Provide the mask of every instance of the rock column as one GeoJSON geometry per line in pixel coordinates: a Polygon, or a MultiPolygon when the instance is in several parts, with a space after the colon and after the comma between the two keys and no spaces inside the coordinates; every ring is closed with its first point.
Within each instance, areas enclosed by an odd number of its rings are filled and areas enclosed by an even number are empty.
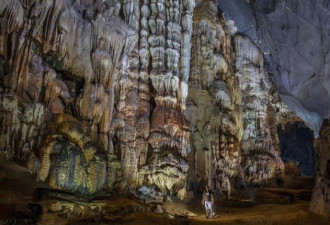
{"type": "Polygon", "coordinates": [[[319,138],[315,139],[314,144],[315,153],[316,175],[316,182],[313,191],[311,204],[310,209],[315,212],[323,214],[328,215],[330,214],[330,153],[329,149],[330,145],[330,120],[326,118],[323,122],[320,132],[319,138]]]}

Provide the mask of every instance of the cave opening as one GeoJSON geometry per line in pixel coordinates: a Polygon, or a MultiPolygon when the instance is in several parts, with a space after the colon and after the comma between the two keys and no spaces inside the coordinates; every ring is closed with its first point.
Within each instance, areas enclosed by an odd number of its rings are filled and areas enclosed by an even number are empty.
{"type": "Polygon", "coordinates": [[[296,123],[291,123],[284,126],[278,126],[278,130],[277,128],[280,143],[280,147],[281,157],[284,163],[292,163],[296,165],[301,171],[301,175],[310,176],[315,176],[315,166],[314,149],[313,145],[314,137],[313,131],[302,122],[294,122],[296,123]]]}

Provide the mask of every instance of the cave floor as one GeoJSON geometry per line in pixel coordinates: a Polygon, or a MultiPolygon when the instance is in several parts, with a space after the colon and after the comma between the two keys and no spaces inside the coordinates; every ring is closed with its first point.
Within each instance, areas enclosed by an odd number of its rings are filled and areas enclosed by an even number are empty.
{"type": "Polygon", "coordinates": [[[35,183],[35,177],[28,170],[16,164],[0,161],[0,224],[52,224],[56,225],[73,224],[132,224],[143,225],[151,224],[155,225],[180,224],[184,225],[205,224],[227,224],[232,225],[236,224],[263,225],[324,225],[330,225],[330,219],[308,211],[309,203],[305,198],[309,190],[261,189],[253,189],[248,192],[242,192],[231,200],[217,200],[215,205],[216,217],[212,219],[206,219],[204,209],[199,198],[194,198],[192,193],[188,192],[187,199],[180,201],[175,199],[159,208],[165,209],[155,213],[156,204],[148,204],[140,202],[137,198],[124,196],[112,195],[108,193],[102,193],[93,199],[88,199],[66,193],[49,190],[41,182],[35,183]],[[29,203],[33,203],[32,207],[39,206],[43,207],[43,212],[38,216],[37,210],[31,210],[29,203]],[[254,201],[247,200],[247,196],[254,196],[254,201]]]}

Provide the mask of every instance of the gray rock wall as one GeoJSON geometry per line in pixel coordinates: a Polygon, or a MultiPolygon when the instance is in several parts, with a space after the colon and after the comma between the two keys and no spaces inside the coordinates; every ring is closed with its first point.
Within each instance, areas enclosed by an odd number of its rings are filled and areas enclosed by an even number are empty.
{"type": "Polygon", "coordinates": [[[314,131],[317,137],[323,118],[327,118],[330,113],[330,109],[328,104],[330,87],[328,73],[328,55],[329,43],[323,40],[329,39],[329,30],[328,21],[329,5],[327,1],[317,0],[306,0],[302,1],[294,0],[283,0],[279,1],[273,0],[257,0],[249,4],[243,0],[228,1],[222,0],[218,0],[218,6],[225,14],[230,19],[234,21],[240,33],[248,37],[263,51],[267,69],[270,73],[272,80],[280,94],[283,102],[309,125],[314,131]],[[247,33],[246,28],[250,28],[247,33]]]}

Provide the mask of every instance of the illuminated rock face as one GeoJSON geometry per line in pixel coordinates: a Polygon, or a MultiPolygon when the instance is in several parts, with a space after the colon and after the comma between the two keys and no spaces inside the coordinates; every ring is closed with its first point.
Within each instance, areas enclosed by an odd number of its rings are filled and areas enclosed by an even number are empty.
{"type": "MultiPolygon", "coordinates": [[[[28,164],[32,171],[37,170],[38,178],[44,180],[48,179],[51,187],[85,193],[91,193],[108,186],[107,181],[114,180],[108,176],[113,176],[118,171],[113,171],[109,175],[112,166],[110,162],[114,157],[110,155],[111,141],[111,134],[118,130],[112,129],[115,98],[121,73],[127,69],[128,56],[138,39],[137,31],[118,17],[120,6],[119,1],[77,1],[73,4],[70,0],[50,1],[15,1],[5,1],[1,4],[0,13],[3,24],[0,39],[0,54],[9,68],[2,76],[4,87],[9,94],[1,94],[2,103],[5,113],[1,113],[2,128],[1,146],[12,154],[21,158],[29,157],[30,162],[28,164]],[[49,122],[56,123],[50,130],[49,122]],[[57,113],[63,116],[53,118],[57,113]],[[71,114],[74,118],[65,114],[71,114]]],[[[110,181],[110,186],[116,182],[110,181]]]]}
{"type": "Polygon", "coordinates": [[[76,191],[87,194],[93,193],[103,188],[113,188],[115,184],[121,182],[121,172],[120,163],[115,160],[115,156],[111,155],[106,156],[103,152],[98,151],[97,147],[93,144],[88,133],[88,125],[79,121],[73,117],[66,114],[58,114],[55,119],[50,125],[50,132],[45,139],[40,150],[40,163],[37,174],[39,179],[45,181],[49,176],[49,184],[51,188],[62,189],[70,191],[76,191]],[[51,161],[53,157],[54,162],[51,161]]]}
{"type": "Polygon", "coordinates": [[[189,80],[189,90],[186,114],[190,124],[191,138],[191,147],[192,151],[189,156],[189,177],[188,182],[191,186],[196,188],[207,184],[220,191],[230,192],[241,185],[268,185],[273,182],[275,177],[283,172],[284,166],[279,154],[280,154],[277,126],[298,120],[280,101],[278,95],[274,90],[263,67],[263,53],[248,39],[238,34],[232,24],[223,17],[217,17],[215,7],[216,1],[197,1],[194,13],[194,22],[192,42],[191,74],[189,80]]]}
{"type": "Polygon", "coordinates": [[[188,81],[190,73],[190,61],[192,22],[192,16],[195,4],[195,0],[142,0],[125,0],[123,7],[124,18],[127,23],[138,30],[139,40],[129,57],[129,63],[127,73],[123,73],[120,83],[123,91],[117,104],[118,116],[125,124],[125,138],[121,140],[121,154],[124,172],[133,190],[142,184],[157,186],[163,193],[176,194],[182,199],[185,195],[185,183],[188,166],[186,157],[189,151],[189,127],[183,113],[186,108],[186,100],[188,93],[188,81]]]}
{"type": "Polygon", "coordinates": [[[53,188],[88,194],[92,194],[104,188],[112,189],[125,186],[133,193],[142,186],[156,186],[162,193],[184,198],[188,188],[197,183],[206,184],[220,191],[230,192],[238,184],[267,184],[284,168],[280,159],[276,126],[287,121],[296,119],[280,102],[277,94],[271,86],[263,67],[263,54],[249,39],[238,34],[231,23],[217,13],[215,0],[82,0],[40,0],[36,1],[4,0],[0,7],[1,32],[0,41],[0,148],[13,157],[20,158],[31,171],[36,173],[38,180],[45,181],[53,188]]]}
{"type": "Polygon", "coordinates": [[[218,5],[222,12],[226,14],[227,18],[234,21],[240,33],[248,37],[254,43],[260,47],[264,53],[265,64],[272,80],[276,87],[284,103],[313,129],[316,137],[323,121],[321,120],[329,117],[330,109],[328,102],[330,97],[329,92],[330,88],[328,71],[329,59],[328,55],[329,43],[322,41],[329,38],[329,26],[327,26],[328,16],[330,9],[329,2],[324,0],[305,0],[303,3],[298,0],[256,0],[252,1],[240,0],[234,0],[230,1],[222,0],[218,0],[218,5]]]}
{"type": "Polygon", "coordinates": [[[189,182],[202,186],[206,184],[221,191],[226,191],[230,190],[230,184],[229,179],[237,177],[240,172],[241,153],[239,145],[242,133],[241,93],[239,87],[239,82],[234,71],[235,68],[233,54],[233,48],[231,44],[231,38],[223,17],[217,17],[217,14],[215,1],[198,1],[194,15],[194,20],[192,46],[191,74],[189,81],[189,93],[186,114],[190,124],[191,135],[190,172],[191,174],[189,182]]]}
{"type": "Polygon", "coordinates": [[[112,162],[115,154],[120,161],[124,179],[132,191],[142,185],[155,185],[164,193],[177,194],[182,199],[185,195],[185,183],[188,166],[186,157],[189,151],[189,126],[183,113],[186,107],[190,62],[192,19],[195,0],[154,0],[106,1],[96,0],[24,1],[15,0],[2,2],[0,9],[1,27],[0,45],[1,67],[1,112],[1,147],[12,155],[28,161],[31,171],[36,171],[40,180],[49,180],[51,187],[85,193],[93,193],[102,188],[111,186],[118,181],[112,179],[120,173],[112,162]]]}
{"type": "Polygon", "coordinates": [[[314,187],[312,198],[312,202],[310,208],[313,211],[324,214],[330,214],[330,153],[329,149],[330,141],[329,137],[330,137],[330,120],[324,120],[320,132],[320,137],[314,140],[314,144],[315,152],[316,174],[316,183],[314,187]]]}
{"type": "Polygon", "coordinates": [[[270,83],[267,79],[267,75],[263,68],[263,54],[249,39],[240,35],[236,35],[235,40],[237,77],[241,80],[239,84],[242,92],[243,122],[244,129],[241,144],[244,159],[243,166],[246,181],[250,184],[266,184],[273,179],[277,171],[283,169],[281,160],[279,156],[278,141],[271,133],[271,123],[277,124],[277,120],[270,121],[271,112],[268,110],[272,108],[269,97],[270,93],[270,83]]]}

